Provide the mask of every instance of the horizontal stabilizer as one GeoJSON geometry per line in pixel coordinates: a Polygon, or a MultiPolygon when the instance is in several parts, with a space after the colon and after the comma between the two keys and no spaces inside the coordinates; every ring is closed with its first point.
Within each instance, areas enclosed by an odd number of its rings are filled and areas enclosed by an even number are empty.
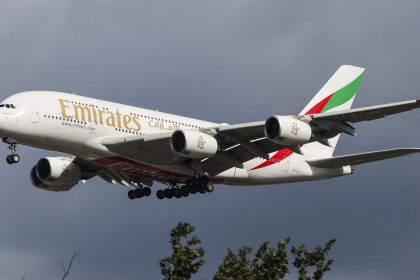
{"type": "Polygon", "coordinates": [[[327,158],[314,160],[307,160],[308,164],[316,167],[325,168],[339,168],[343,166],[350,165],[355,165],[367,163],[386,159],[396,157],[402,156],[414,153],[420,153],[420,148],[400,148],[396,149],[377,151],[348,155],[327,158]]]}

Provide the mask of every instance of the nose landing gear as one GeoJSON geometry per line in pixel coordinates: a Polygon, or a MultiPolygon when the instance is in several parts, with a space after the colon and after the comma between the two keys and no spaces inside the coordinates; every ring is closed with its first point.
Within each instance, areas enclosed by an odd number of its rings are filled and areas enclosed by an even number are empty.
{"type": "Polygon", "coordinates": [[[19,162],[20,160],[20,156],[17,154],[16,149],[17,144],[16,143],[12,143],[8,142],[3,139],[4,142],[9,144],[8,149],[11,150],[12,154],[7,156],[6,158],[6,162],[9,164],[14,164],[19,162]]]}
{"type": "Polygon", "coordinates": [[[13,155],[9,155],[6,157],[6,161],[9,165],[10,164],[18,163],[20,159],[19,155],[15,154],[11,154],[13,155]]]}

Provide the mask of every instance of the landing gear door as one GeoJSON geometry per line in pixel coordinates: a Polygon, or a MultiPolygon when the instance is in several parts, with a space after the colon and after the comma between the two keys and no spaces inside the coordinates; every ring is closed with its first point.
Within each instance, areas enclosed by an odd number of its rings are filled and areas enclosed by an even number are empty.
{"type": "Polygon", "coordinates": [[[31,117],[31,122],[34,123],[39,123],[40,115],[39,117],[39,112],[37,108],[31,108],[30,119],[31,117]]]}

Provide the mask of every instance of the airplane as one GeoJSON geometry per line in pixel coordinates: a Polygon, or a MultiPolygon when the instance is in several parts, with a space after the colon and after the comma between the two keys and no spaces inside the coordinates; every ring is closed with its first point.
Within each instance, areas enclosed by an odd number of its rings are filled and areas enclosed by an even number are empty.
{"type": "Polygon", "coordinates": [[[376,119],[414,109],[420,107],[420,99],[352,109],[350,109],[364,75],[364,68],[343,64],[298,115],[273,115],[262,121],[237,124],[215,123],[106,101],[63,92],[41,91],[31,91],[14,94],[0,103],[0,135],[12,153],[5,158],[8,164],[16,164],[20,159],[16,149],[19,144],[64,153],[64,157],[42,157],[31,170],[30,179],[34,186],[47,191],[69,191],[77,184],[97,176],[108,182],[129,188],[128,197],[132,199],[150,196],[153,183],[158,182],[168,186],[156,191],[157,199],[186,197],[193,194],[212,192],[215,184],[246,186],[319,180],[353,174],[356,165],[420,152],[420,148],[403,148],[337,156],[332,155],[342,133],[355,136],[356,131],[352,124],[376,119]]]}

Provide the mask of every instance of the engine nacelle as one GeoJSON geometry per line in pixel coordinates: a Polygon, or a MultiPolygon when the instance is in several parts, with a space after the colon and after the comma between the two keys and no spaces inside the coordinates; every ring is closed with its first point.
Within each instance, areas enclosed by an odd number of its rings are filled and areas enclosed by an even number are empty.
{"type": "Polygon", "coordinates": [[[176,154],[184,157],[201,159],[211,157],[216,154],[218,148],[218,144],[216,139],[208,134],[193,130],[177,130],[172,134],[170,143],[172,151],[176,154]]]}
{"type": "Polygon", "coordinates": [[[71,158],[61,157],[47,157],[39,160],[37,164],[32,168],[30,175],[31,181],[34,186],[45,190],[54,191],[67,191],[71,189],[81,178],[81,170],[79,166],[75,164],[71,158]]]}
{"type": "Polygon", "coordinates": [[[266,120],[264,130],[265,134],[268,139],[272,141],[280,144],[291,145],[300,145],[304,144],[309,143],[312,137],[312,130],[309,124],[294,118],[290,116],[271,116],[266,120]]]}

